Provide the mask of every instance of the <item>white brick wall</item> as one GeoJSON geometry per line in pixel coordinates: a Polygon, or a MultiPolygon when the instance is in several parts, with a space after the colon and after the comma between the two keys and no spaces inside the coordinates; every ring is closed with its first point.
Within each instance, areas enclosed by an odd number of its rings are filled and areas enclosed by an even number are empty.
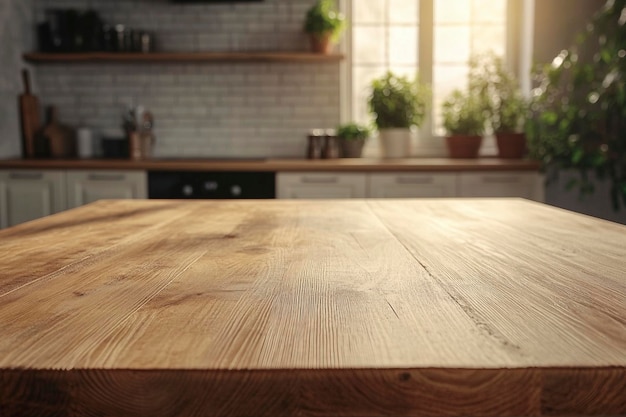
{"type": "MultiPolygon", "coordinates": [[[[334,127],[339,121],[339,63],[296,64],[292,63],[109,64],[58,64],[37,66],[36,74],[42,103],[58,105],[61,122],[76,126],[90,126],[106,136],[121,136],[121,115],[127,105],[143,105],[154,112],[157,140],[156,155],[167,157],[201,156],[214,157],[304,157],[307,131],[317,127],[334,127]]],[[[209,51],[308,50],[307,40],[301,32],[304,15],[314,0],[265,0],[259,3],[176,5],[163,0],[34,0],[37,19],[41,21],[45,9],[67,7],[82,9],[94,7],[109,24],[121,23],[138,29],[155,31],[158,49],[166,51],[209,51]]]]}
{"type": "MultiPolygon", "coordinates": [[[[25,49],[31,49],[34,41],[33,24],[33,13],[32,0],[0,0],[0,158],[20,157],[21,153],[21,132],[18,107],[18,96],[24,91],[20,70],[26,67],[21,61],[21,55],[25,49]]],[[[36,81],[33,85],[36,89],[36,81]]]]}

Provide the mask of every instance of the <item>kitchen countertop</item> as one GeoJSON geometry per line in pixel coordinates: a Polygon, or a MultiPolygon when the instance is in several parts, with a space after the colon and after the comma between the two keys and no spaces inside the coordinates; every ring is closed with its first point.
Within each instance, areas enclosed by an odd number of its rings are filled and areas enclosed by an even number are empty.
{"type": "Polygon", "coordinates": [[[418,416],[505,416],[626,415],[626,230],[624,226],[517,199],[414,200],[232,201],[105,200],[0,231],[0,252],[6,254],[0,261],[0,405],[3,417],[31,415],[219,416],[418,416]]]}
{"type": "Polygon", "coordinates": [[[358,172],[387,172],[408,171],[421,172],[488,171],[539,171],[539,163],[528,160],[511,160],[492,158],[466,159],[432,158],[385,159],[377,158],[347,158],[328,160],[284,159],[231,160],[223,159],[186,159],[165,158],[161,159],[137,160],[115,160],[111,159],[69,160],[39,159],[25,160],[21,159],[7,160],[0,160],[0,169],[100,169],[123,170],[189,170],[222,171],[274,171],[278,172],[295,171],[358,172]]]}

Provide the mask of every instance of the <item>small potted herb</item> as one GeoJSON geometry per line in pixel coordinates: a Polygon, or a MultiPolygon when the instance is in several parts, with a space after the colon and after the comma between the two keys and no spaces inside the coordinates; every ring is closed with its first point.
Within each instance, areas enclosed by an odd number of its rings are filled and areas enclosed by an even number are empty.
{"type": "Polygon", "coordinates": [[[523,132],[525,116],[528,110],[526,101],[523,96],[517,79],[506,67],[503,59],[492,53],[472,58],[470,69],[470,90],[480,95],[485,104],[488,115],[488,123],[495,134],[498,147],[498,155],[502,158],[520,158],[524,155],[526,146],[526,138],[523,132]]]}
{"type": "Polygon", "coordinates": [[[345,18],[336,8],[333,0],[318,0],[307,12],[304,27],[304,31],[310,36],[311,47],[313,52],[327,54],[331,52],[333,45],[337,42],[339,37],[345,26],[345,18]]]}
{"type": "Polygon", "coordinates": [[[430,91],[426,85],[420,82],[418,78],[411,80],[407,77],[396,75],[389,70],[384,76],[372,82],[372,90],[369,100],[369,107],[374,116],[374,122],[379,132],[383,157],[396,158],[409,156],[411,152],[411,128],[420,126],[424,120],[428,98],[430,97],[430,91]]]}
{"type": "Polygon", "coordinates": [[[341,124],[337,129],[337,134],[339,141],[342,157],[349,158],[357,158],[361,157],[362,151],[365,141],[369,138],[371,131],[368,127],[355,123],[341,124]]]}
{"type": "Polygon", "coordinates": [[[482,136],[484,133],[487,120],[487,113],[484,102],[479,95],[473,94],[456,89],[451,94],[444,102],[442,108],[443,124],[447,133],[446,140],[449,156],[452,158],[476,158],[482,143],[482,136]]]}

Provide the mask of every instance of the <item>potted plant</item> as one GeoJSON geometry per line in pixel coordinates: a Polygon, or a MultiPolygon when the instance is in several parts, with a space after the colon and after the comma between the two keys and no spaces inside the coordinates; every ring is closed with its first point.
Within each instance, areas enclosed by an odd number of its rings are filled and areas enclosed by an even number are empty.
{"type": "Polygon", "coordinates": [[[526,149],[526,139],[523,129],[524,118],[527,112],[527,103],[523,96],[517,79],[512,72],[507,69],[503,59],[493,53],[473,57],[470,63],[469,83],[472,94],[479,94],[485,105],[485,110],[488,115],[488,125],[495,135],[498,149],[498,156],[502,158],[522,158],[526,149]]]}
{"type": "Polygon", "coordinates": [[[357,158],[361,157],[363,146],[370,135],[371,131],[368,127],[355,123],[341,124],[337,129],[337,134],[339,141],[342,157],[349,158],[357,158]]]}
{"type": "Polygon", "coordinates": [[[383,157],[393,158],[410,156],[411,151],[411,128],[420,126],[424,119],[430,91],[426,85],[420,82],[418,78],[411,80],[404,76],[399,76],[389,71],[382,77],[374,80],[371,85],[372,91],[368,102],[370,110],[374,116],[374,122],[379,134],[383,157]]]}
{"type": "Polygon", "coordinates": [[[331,52],[333,46],[337,41],[345,25],[345,19],[343,15],[337,11],[333,0],[318,0],[307,12],[304,27],[304,31],[309,35],[312,51],[316,53],[322,53],[327,54],[331,52]]]}
{"type": "Polygon", "coordinates": [[[447,133],[446,140],[446,144],[450,158],[476,158],[482,143],[482,136],[484,133],[487,120],[487,113],[485,104],[480,95],[455,89],[444,102],[442,107],[443,125],[447,133]]]}
{"type": "Polygon", "coordinates": [[[526,130],[530,155],[540,160],[548,173],[547,178],[548,182],[556,180],[559,171],[573,172],[578,174],[567,184],[567,188],[578,188],[582,196],[594,192],[597,182],[608,181],[611,201],[615,210],[626,203],[626,54],[623,49],[626,36],[626,25],[624,21],[625,0],[609,0],[598,12],[587,26],[587,31],[579,35],[576,45],[564,50],[548,65],[535,71],[534,79],[538,86],[532,93],[531,111],[526,130]]]}

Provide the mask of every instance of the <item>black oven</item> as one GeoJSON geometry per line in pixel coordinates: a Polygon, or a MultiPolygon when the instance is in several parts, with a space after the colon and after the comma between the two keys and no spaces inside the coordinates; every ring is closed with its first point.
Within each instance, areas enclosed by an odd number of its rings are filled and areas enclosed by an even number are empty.
{"type": "Polygon", "coordinates": [[[210,171],[148,171],[148,197],[152,199],[271,199],[276,197],[274,172],[248,172],[238,171],[234,172],[210,171]]]}

